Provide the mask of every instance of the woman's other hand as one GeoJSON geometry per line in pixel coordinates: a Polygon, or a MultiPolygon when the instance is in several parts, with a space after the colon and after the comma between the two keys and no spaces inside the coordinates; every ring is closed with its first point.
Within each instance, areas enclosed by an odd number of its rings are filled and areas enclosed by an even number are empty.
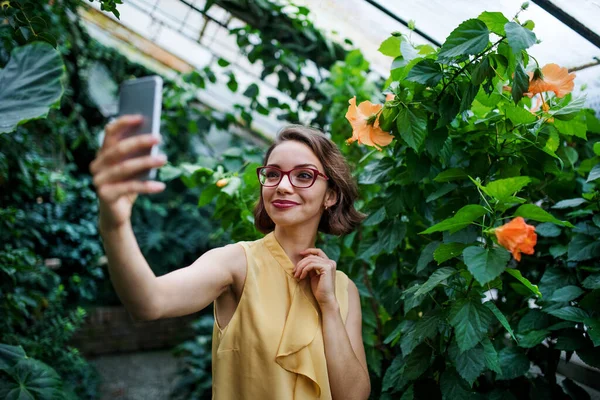
{"type": "Polygon", "coordinates": [[[331,260],[321,249],[315,248],[309,248],[299,253],[305,257],[298,262],[293,271],[294,275],[297,279],[302,279],[309,277],[313,294],[321,307],[338,304],[335,294],[336,269],[337,265],[335,261],[331,260]]]}

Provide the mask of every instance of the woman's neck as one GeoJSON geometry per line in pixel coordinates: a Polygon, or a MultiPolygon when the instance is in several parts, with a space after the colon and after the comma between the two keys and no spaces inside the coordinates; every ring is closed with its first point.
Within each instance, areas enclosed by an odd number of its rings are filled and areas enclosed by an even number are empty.
{"type": "Polygon", "coordinates": [[[305,229],[278,227],[276,225],[274,232],[275,237],[294,265],[304,258],[300,253],[300,252],[310,248],[314,248],[316,240],[317,234],[316,230],[312,229],[305,229]]]}

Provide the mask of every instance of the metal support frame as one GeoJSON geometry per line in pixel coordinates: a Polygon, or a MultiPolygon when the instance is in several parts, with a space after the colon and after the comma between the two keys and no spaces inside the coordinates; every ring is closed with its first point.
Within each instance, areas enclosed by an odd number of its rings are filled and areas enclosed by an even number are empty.
{"type": "MultiPolygon", "coordinates": [[[[404,20],[389,10],[373,0],[364,0],[382,12],[403,25],[408,28],[409,26],[408,22],[404,20]]],[[[442,44],[421,30],[415,27],[414,31],[422,37],[429,41],[431,43],[441,48],[442,44]]]]}
{"type": "Polygon", "coordinates": [[[548,0],[531,0],[537,5],[566,25],[581,36],[600,49],[600,35],[593,31],[566,12],[564,10],[548,0]]]}

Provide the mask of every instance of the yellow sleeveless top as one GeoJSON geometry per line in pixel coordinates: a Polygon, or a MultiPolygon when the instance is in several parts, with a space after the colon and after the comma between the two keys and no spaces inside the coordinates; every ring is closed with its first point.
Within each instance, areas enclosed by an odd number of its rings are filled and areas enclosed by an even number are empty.
{"type": "MultiPolygon", "coordinates": [[[[222,328],[218,325],[215,306],[215,320],[212,347],[213,400],[280,400],[331,399],[331,395],[326,362],[320,309],[311,291],[309,278],[299,282],[291,275],[294,266],[272,232],[263,238],[252,242],[240,242],[245,251],[247,260],[247,272],[243,291],[237,307],[228,325],[222,328]]],[[[348,314],[348,277],[341,271],[336,272],[336,295],[344,324],[348,314]]]]}

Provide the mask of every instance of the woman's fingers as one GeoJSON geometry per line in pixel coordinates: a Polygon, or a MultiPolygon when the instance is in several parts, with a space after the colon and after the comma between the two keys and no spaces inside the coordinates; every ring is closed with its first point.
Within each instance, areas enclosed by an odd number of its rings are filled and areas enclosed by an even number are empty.
{"type": "Polygon", "coordinates": [[[110,148],[108,148],[99,153],[97,157],[90,165],[90,170],[92,174],[96,174],[99,171],[109,166],[131,157],[133,155],[143,150],[148,150],[161,141],[160,137],[150,134],[146,134],[142,135],[137,135],[120,141],[110,148]]]}
{"type": "Polygon", "coordinates": [[[108,167],[105,166],[99,173],[94,176],[94,184],[97,188],[106,183],[113,183],[126,180],[148,169],[160,167],[166,163],[166,157],[163,155],[158,155],[156,156],[152,156],[136,157],[108,167]]]}
{"type": "Polygon", "coordinates": [[[166,186],[163,182],[153,181],[130,180],[130,181],[121,182],[104,185],[98,189],[98,196],[108,203],[115,201],[120,197],[127,194],[150,193],[158,193],[164,190],[166,186]]]}
{"type": "Polygon", "coordinates": [[[105,128],[105,133],[104,144],[109,146],[119,140],[123,134],[142,123],[143,121],[143,116],[139,115],[124,115],[109,123],[105,128]]]}
{"type": "Polygon", "coordinates": [[[311,270],[320,275],[332,270],[335,270],[336,266],[335,261],[312,255],[306,257],[300,261],[294,269],[293,272],[294,277],[298,279],[304,279],[311,270]]]}
{"type": "Polygon", "coordinates": [[[326,255],[324,251],[318,248],[309,248],[305,250],[299,253],[302,254],[310,254],[314,255],[327,259],[329,259],[327,255],[326,255]]]}

